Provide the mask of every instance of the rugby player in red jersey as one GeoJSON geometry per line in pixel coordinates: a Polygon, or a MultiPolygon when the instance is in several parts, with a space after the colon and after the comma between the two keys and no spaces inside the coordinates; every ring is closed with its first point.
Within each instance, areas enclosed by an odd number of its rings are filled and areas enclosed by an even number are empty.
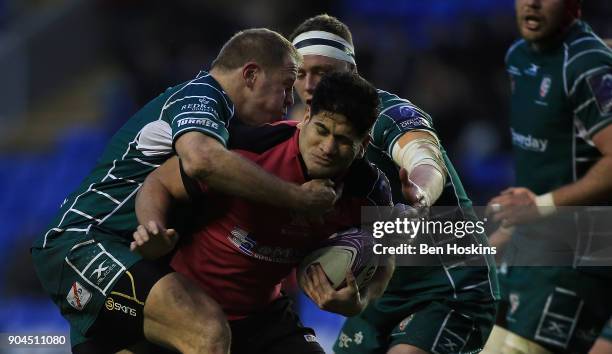
{"type": "MultiPolygon", "coordinates": [[[[355,74],[335,73],[324,78],[315,91],[310,110],[302,124],[283,122],[256,128],[235,125],[229,144],[229,148],[285,180],[301,184],[313,178],[324,179],[342,191],[334,209],[319,219],[311,220],[305,215],[252,202],[245,199],[215,193],[191,179],[182,170],[180,160],[171,159],[148,177],[137,199],[137,212],[141,225],[134,236],[133,248],[147,257],[154,258],[169,252],[176,242],[176,233],[170,227],[167,215],[177,201],[191,202],[201,218],[195,231],[180,242],[171,262],[174,269],[195,281],[220,304],[228,318],[232,332],[232,353],[324,353],[311,329],[302,326],[288,299],[281,294],[280,283],[293,269],[304,255],[333,233],[352,227],[360,227],[361,206],[391,205],[390,190],[386,176],[362,158],[369,139],[368,133],[377,116],[378,97],[375,89],[366,81],[355,74]]],[[[310,294],[318,294],[325,310],[349,316],[359,313],[371,299],[381,295],[392,272],[391,265],[379,269],[369,285],[360,291],[352,274],[347,274],[345,287],[335,290],[327,283],[320,267],[316,265],[306,276],[303,283],[320,286],[310,294]]]]}

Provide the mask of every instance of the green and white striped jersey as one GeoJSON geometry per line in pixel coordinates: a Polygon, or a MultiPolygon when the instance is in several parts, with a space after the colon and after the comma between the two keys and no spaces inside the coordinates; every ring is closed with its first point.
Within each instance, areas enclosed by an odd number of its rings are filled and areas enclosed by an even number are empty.
{"type": "MultiPolygon", "coordinates": [[[[488,255],[484,255],[484,267],[458,266],[442,261],[438,267],[397,267],[387,292],[423,296],[431,289],[446,289],[455,299],[470,300],[491,300],[499,298],[499,290],[493,258],[488,255]]],[[[431,116],[407,100],[385,91],[378,90],[381,103],[379,116],[371,132],[371,141],[366,153],[367,159],[385,173],[391,184],[394,203],[407,203],[402,194],[401,183],[399,179],[399,169],[390,155],[394,144],[405,132],[422,130],[435,133],[431,116]]],[[[443,148],[441,148],[447,174],[447,182],[440,197],[433,206],[432,211],[449,210],[449,207],[455,208],[468,220],[475,217],[470,199],[464,189],[459,176],[443,148]]],[[[476,244],[487,245],[486,235],[475,233],[471,236],[476,244]]],[[[438,217],[432,213],[431,217],[438,217]]]]}
{"type": "Polygon", "coordinates": [[[582,177],[585,173],[601,156],[592,141],[594,135],[612,122],[612,52],[585,22],[579,21],[573,25],[565,39],[560,45],[547,51],[537,52],[523,39],[513,44],[506,55],[506,65],[511,81],[511,130],[516,170],[517,185],[529,188],[536,194],[541,194],[573,182],[582,177]]]}
{"type": "Polygon", "coordinates": [[[151,101],[135,114],[112,138],[94,169],[78,188],[64,202],[57,216],[51,224],[49,230],[35,241],[34,247],[49,247],[56,244],[64,244],[87,240],[90,228],[95,227],[130,239],[137,225],[135,213],[135,196],[147,175],[176,153],[173,146],[179,136],[186,132],[197,131],[213,137],[225,145],[228,138],[227,126],[234,116],[234,106],[230,99],[210,74],[202,71],[194,79],[171,88],[151,101]],[[71,239],[75,235],[80,235],[79,239],[71,239]]]}

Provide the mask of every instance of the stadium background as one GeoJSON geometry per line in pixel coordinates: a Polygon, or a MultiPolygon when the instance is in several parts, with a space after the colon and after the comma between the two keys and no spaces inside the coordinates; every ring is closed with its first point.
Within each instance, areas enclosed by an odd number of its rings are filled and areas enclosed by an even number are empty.
{"type": "MultiPolygon", "coordinates": [[[[221,1],[177,0],[173,1],[117,0],[80,1],[56,0],[0,0],[0,185],[0,333],[31,333],[67,332],[67,325],[41,290],[30,261],[28,249],[33,239],[44,230],[66,196],[74,189],[93,166],[109,138],[137,108],[170,86],[188,79],[211,62],[220,46],[237,30],[249,27],[269,27],[287,35],[303,19],[322,12],[333,14],[349,25],[353,33],[360,73],[378,87],[408,98],[431,114],[443,143],[457,167],[471,197],[479,206],[512,181],[507,108],[508,83],[503,66],[505,50],[517,36],[513,14],[513,0],[357,0],[290,2],[281,0],[221,1]]],[[[586,0],[583,16],[601,37],[612,37],[612,1],[586,0]]],[[[304,322],[316,328],[324,344],[332,340],[341,321],[338,317],[318,311],[305,299],[300,305],[304,322]]]]}

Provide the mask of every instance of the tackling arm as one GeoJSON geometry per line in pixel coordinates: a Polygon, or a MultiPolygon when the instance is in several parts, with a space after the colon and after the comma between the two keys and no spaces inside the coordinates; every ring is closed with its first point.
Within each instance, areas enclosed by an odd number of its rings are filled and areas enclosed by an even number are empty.
{"type": "Polygon", "coordinates": [[[140,224],[134,234],[134,239],[130,247],[132,251],[138,252],[146,259],[156,259],[166,254],[172,250],[178,240],[178,235],[174,229],[168,229],[168,215],[177,202],[183,202],[189,199],[186,189],[181,178],[179,160],[176,156],[168,160],[148,176],[139,191],[136,200],[136,215],[140,224]]]}
{"type": "Polygon", "coordinates": [[[175,144],[175,148],[183,163],[184,172],[190,177],[203,182],[212,189],[225,193],[254,201],[311,213],[316,212],[323,212],[332,208],[336,198],[336,193],[334,189],[319,181],[311,181],[300,186],[285,181],[265,171],[255,164],[228,150],[216,140],[198,132],[188,132],[181,136],[175,144]]]}
{"type": "Polygon", "coordinates": [[[446,170],[438,140],[432,133],[420,130],[404,132],[392,147],[392,156],[394,161],[400,168],[400,179],[404,196],[412,206],[424,206],[428,207],[434,204],[441,194],[445,184],[446,170]]]}

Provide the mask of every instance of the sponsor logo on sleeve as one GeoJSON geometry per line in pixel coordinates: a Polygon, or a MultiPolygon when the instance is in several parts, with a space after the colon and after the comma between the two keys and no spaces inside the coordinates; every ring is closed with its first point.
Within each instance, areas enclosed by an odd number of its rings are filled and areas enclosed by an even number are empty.
{"type": "Polygon", "coordinates": [[[590,76],[587,81],[591,90],[598,108],[601,115],[607,115],[612,113],[612,69],[607,71],[596,74],[590,76]]]}
{"type": "Polygon", "coordinates": [[[415,107],[408,104],[400,105],[392,108],[387,111],[386,114],[393,119],[398,126],[403,130],[417,129],[422,128],[431,128],[429,121],[424,117],[422,115],[415,107]]]}
{"type": "Polygon", "coordinates": [[[524,71],[525,74],[531,76],[535,76],[537,75],[539,70],[539,66],[533,63],[531,63],[529,67],[526,69],[524,71]]]}
{"type": "Polygon", "coordinates": [[[177,125],[180,129],[181,126],[188,125],[194,125],[206,127],[209,127],[213,129],[217,129],[219,128],[219,124],[210,119],[206,118],[184,118],[179,120],[178,119],[177,125]]]}
{"type": "Polygon", "coordinates": [[[69,290],[66,298],[69,304],[78,311],[82,311],[83,309],[90,300],[92,295],[90,291],[89,291],[78,282],[75,281],[72,285],[69,290]]]}

